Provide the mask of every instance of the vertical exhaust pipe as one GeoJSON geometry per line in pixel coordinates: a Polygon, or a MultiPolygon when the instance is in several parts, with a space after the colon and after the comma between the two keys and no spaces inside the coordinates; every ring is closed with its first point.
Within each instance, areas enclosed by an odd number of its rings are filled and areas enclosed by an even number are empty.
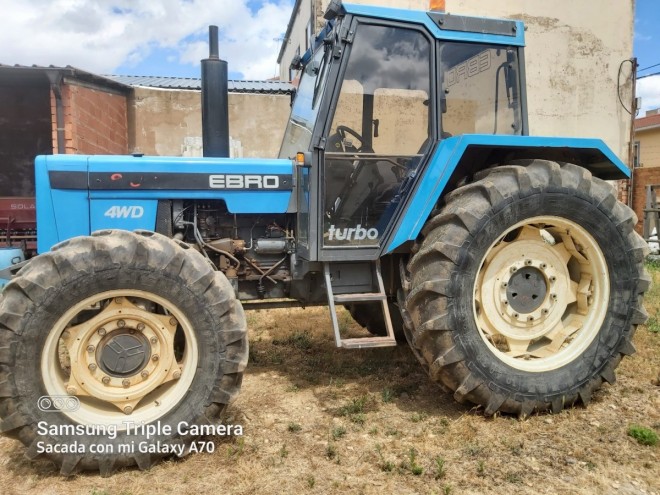
{"type": "Polygon", "coordinates": [[[228,66],[227,62],[219,58],[218,26],[209,26],[209,58],[201,60],[201,77],[203,152],[204,157],[230,157],[228,104],[228,66]]]}

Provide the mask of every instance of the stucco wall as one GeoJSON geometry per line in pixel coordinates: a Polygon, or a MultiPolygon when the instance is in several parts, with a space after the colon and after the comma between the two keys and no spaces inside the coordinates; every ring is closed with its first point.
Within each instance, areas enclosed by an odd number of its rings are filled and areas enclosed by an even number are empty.
{"type": "MultiPolygon", "coordinates": [[[[504,0],[486,2],[482,0],[446,0],[446,10],[451,13],[478,16],[511,18],[525,21],[527,28],[526,67],[530,131],[532,135],[595,137],[603,139],[624,161],[628,162],[628,148],[631,119],[619,102],[617,94],[617,76],[621,62],[632,57],[633,23],[633,0],[556,0],[549,2],[534,0],[504,0]]],[[[426,10],[429,4],[428,0],[350,0],[357,3],[426,10]]],[[[295,33],[306,21],[298,19],[282,59],[282,67],[288,67],[297,39],[295,33]]],[[[628,63],[623,69],[621,94],[628,107],[631,101],[631,85],[626,82],[631,69],[628,63]]],[[[284,80],[289,75],[287,70],[281,72],[284,80]]],[[[326,7],[330,0],[322,0],[322,8],[326,7]]]]}
{"type": "MultiPolygon", "coordinates": [[[[129,149],[149,155],[174,156],[201,154],[200,144],[202,135],[201,114],[201,100],[199,91],[169,90],[136,87],[129,106],[129,149]]],[[[246,157],[274,157],[278,154],[290,108],[290,97],[286,95],[270,95],[229,93],[230,136],[236,143],[236,153],[246,157]]]]}

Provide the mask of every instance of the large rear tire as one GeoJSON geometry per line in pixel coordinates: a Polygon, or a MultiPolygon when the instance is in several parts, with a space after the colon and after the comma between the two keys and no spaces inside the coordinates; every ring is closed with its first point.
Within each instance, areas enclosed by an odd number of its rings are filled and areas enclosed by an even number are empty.
{"type": "Polygon", "coordinates": [[[0,311],[0,431],[25,443],[28,458],[44,455],[58,465],[65,476],[79,470],[98,470],[106,476],[115,469],[136,464],[144,470],[166,455],[185,453],[197,436],[189,426],[216,423],[230,401],[238,395],[248,355],[245,316],[230,284],[222,274],[214,271],[199,253],[162,235],[146,232],[105,231],[67,241],[32,260],[2,292],[0,311]],[[145,431],[127,431],[125,422],[159,426],[159,430],[148,437],[145,431]],[[143,452],[140,443],[162,446],[155,452],[143,452]],[[65,453],[62,446],[68,449],[75,445],[77,451],[65,453]],[[106,452],[93,453],[101,443],[106,452]],[[175,445],[177,450],[162,448],[175,445]],[[68,428],[78,428],[72,435],[68,428]]]}
{"type": "Polygon", "coordinates": [[[480,173],[474,182],[452,192],[425,225],[418,248],[408,265],[411,286],[405,302],[413,324],[412,344],[427,364],[431,378],[453,391],[455,399],[484,406],[486,415],[505,412],[524,416],[547,409],[556,412],[579,401],[586,404],[603,382],[615,382],[614,370],[623,356],[635,352],[631,340],[637,326],[647,319],[641,300],[651,281],[643,268],[646,245],[633,229],[637,220],[632,210],[617,201],[613,187],[576,165],[534,160],[514,166],[500,166],[480,173]]]}

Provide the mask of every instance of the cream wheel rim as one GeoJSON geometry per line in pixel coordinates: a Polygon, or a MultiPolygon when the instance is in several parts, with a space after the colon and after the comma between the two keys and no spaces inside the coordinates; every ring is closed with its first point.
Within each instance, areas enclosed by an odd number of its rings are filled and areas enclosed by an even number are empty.
{"type": "Polygon", "coordinates": [[[126,422],[140,424],[153,422],[169,412],[183,399],[193,380],[198,364],[198,345],[190,322],[174,304],[152,293],[139,290],[111,290],[89,297],[73,306],[60,317],[46,339],[41,360],[41,374],[47,393],[52,396],[76,396],[81,404],[76,410],[62,411],[73,420],[81,424],[102,425],[115,424],[122,430],[126,422]]]}
{"type": "Polygon", "coordinates": [[[596,337],[604,321],[610,293],[610,284],[606,261],[598,244],[582,226],[564,218],[549,216],[539,216],[520,222],[509,229],[490,247],[481,263],[474,289],[474,315],[481,337],[491,351],[501,360],[516,369],[532,372],[542,372],[557,369],[579,358],[596,337]]]}

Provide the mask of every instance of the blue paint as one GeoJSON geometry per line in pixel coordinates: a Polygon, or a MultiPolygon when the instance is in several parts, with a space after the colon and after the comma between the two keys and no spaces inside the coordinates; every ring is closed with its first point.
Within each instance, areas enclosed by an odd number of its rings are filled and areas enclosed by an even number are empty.
{"type": "MultiPolygon", "coordinates": [[[[4,269],[17,264],[25,260],[24,255],[22,250],[18,248],[0,248],[0,270],[4,269]]],[[[6,279],[0,278],[0,290],[10,281],[6,279]]]]}
{"type": "Polygon", "coordinates": [[[408,204],[407,210],[394,237],[387,247],[385,252],[389,253],[407,241],[416,239],[423,226],[468,147],[476,145],[489,147],[539,149],[539,156],[542,156],[542,148],[568,148],[594,150],[602,154],[602,163],[616,169],[622,176],[630,177],[630,171],[626,166],[607,146],[601,139],[594,139],[496,135],[467,134],[442,140],[420,179],[419,184],[408,204]]]}
{"type": "Polygon", "coordinates": [[[443,30],[438,27],[428,15],[426,11],[399,9],[343,3],[346,12],[351,14],[388,20],[423,25],[436,39],[451,41],[463,41],[494,44],[517,46],[525,46],[524,29],[524,25],[522,21],[516,21],[516,35],[512,36],[443,30]]]}
{"type": "Polygon", "coordinates": [[[131,200],[109,199],[94,199],[90,201],[90,209],[91,231],[110,229],[133,230],[141,229],[146,230],[155,231],[158,202],[157,200],[131,200]]]}

